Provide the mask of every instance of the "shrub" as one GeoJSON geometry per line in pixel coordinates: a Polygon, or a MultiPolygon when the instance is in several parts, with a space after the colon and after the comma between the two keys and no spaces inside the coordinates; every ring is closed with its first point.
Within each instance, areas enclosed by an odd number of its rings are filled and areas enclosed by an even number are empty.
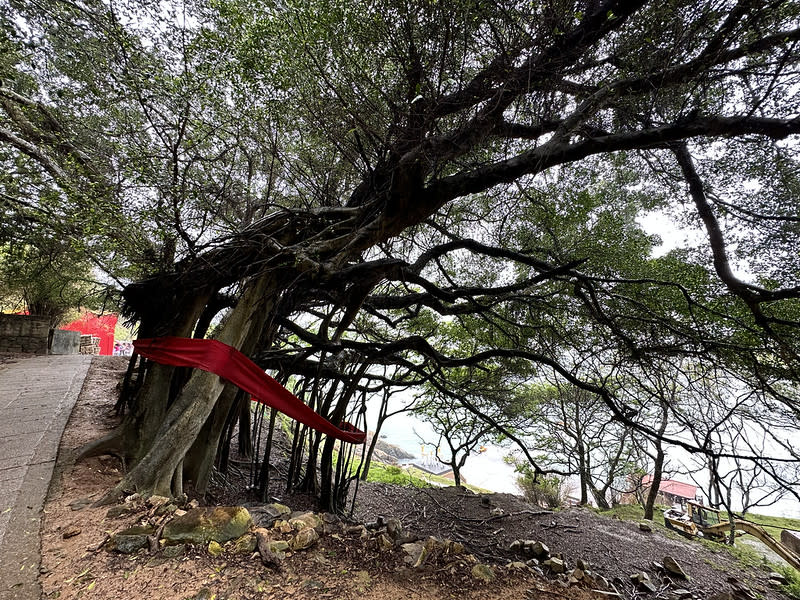
{"type": "Polygon", "coordinates": [[[517,480],[518,484],[522,490],[525,498],[530,502],[536,505],[547,508],[557,508],[561,507],[565,500],[568,492],[564,479],[557,476],[539,476],[538,478],[529,470],[525,470],[517,480]]]}

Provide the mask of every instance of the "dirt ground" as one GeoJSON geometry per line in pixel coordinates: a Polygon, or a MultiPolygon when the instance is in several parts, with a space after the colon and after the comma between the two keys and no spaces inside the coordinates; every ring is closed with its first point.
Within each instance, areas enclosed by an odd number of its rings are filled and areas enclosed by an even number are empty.
{"type": "MultiPolygon", "coordinates": [[[[404,563],[402,550],[382,551],[356,533],[327,534],[311,549],[289,555],[278,572],[263,566],[256,557],[227,554],[212,558],[204,548],[195,548],[180,558],[164,558],[160,553],[123,555],[107,551],[102,546],[110,534],[138,523],[141,514],[107,518],[108,507],[96,508],[90,505],[119,480],[123,466],[113,457],[90,458],[74,464],[74,449],[110,430],[117,422],[112,410],[127,361],[126,357],[95,357],[62,441],[57,468],[46,505],[42,531],[43,559],[41,581],[45,598],[115,600],[122,598],[230,600],[302,598],[363,599],[385,600],[442,598],[475,599],[583,599],[605,597],[509,563],[521,559],[507,550],[516,538],[544,541],[553,553],[561,553],[571,569],[579,558],[618,587],[625,598],[670,598],[666,588],[646,596],[633,590],[629,575],[641,571],[655,573],[650,563],[670,555],[678,560],[691,579],[680,584],[701,599],[731,588],[731,576],[744,583],[761,598],[785,598],[767,585],[768,570],[744,570],[727,555],[663,532],[642,533],[635,524],[603,517],[583,508],[549,513],[508,494],[476,495],[458,488],[422,489],[381,484],[361,484],[354,515],[357,522],[371,522],[379,516],[400,518],[406,530],[424,539],[429,536],[461,541],[480,561],[492,565],[497,577],[491,584],[475,579],[468,561],[433,564],[415,571],[404,563]]],[[[283,496],[282,501],[296,509],[305,508],[300,498],[283,496]]],[[[214,501],[234,499],[218,488],[214,501]]]]}

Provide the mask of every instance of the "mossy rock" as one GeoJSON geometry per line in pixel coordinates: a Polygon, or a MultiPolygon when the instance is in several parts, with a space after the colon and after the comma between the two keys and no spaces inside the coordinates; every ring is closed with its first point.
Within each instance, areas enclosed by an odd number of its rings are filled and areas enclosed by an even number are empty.
{"type": "Polygon", "coordinates": [[[256,536],[250,533],[249,533],[237,539],[233,546],[232,551],[235,554],[251,554],[256,550],[257,544],[256,536]]]}
{"type": "Polygon", "coordinates": [[[312,512],[306,512],[289,520],[289,524],[297,531],[309,528],[316,529],[318,533],[322,531],[323,523],[322,519],[319,516],[312,512]]]}
{"type": "Polygon", "coordinates": [[[248,510],[242,507],[208,507],[190,509],[187,513],[170,521],[164,528],[162,535],[167,544],[174,544],[189,543],[205,545],[212,541],[222,544],[228,541],[239,538],[248,532],[253,523],[248,510]]]}
{"type": "Polygon", "coordinates": [[[148,546],[148,537],[155,533],[154,528],[149,526],[135,526],[119,532],[113,535],[107,544],[109,548],[118,552],[126,554],[131,554],[139,550],[148,546]]]}
{"type": "Polygon", "coordinates": [[[472,575],[476,578],[484,581],[490,583],[494,581],[496,576],[492,568],[484,564],[480,563],[473,566],[471,570],[472,575]]]}

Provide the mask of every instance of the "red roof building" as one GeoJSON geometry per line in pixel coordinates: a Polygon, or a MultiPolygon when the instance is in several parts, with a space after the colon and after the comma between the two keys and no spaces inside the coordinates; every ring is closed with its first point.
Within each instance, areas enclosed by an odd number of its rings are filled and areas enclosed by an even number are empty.
{"type": "MultiPolygon", "coordinates": [[[[664,479],[660,481],[659,492],[664,495],[666,503],[683,502],[687,500],[695,500],[697,492],[697,486],[673,480],[664,479]]],[[[649,474],[642,477],[642,487],[649,488],[653,478],[649,474]]]]}

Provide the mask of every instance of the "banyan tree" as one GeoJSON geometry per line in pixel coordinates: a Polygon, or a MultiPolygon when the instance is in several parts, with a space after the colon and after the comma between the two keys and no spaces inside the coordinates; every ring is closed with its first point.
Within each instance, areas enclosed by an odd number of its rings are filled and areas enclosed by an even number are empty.
{"type": "MultiPolygon", "coordinates": [[[[161,3],[46,0],[38,10],[12,3],[3,18],[7,54],[0,77],[2,159],[21,165],[13,185],[4,181],[3,211],[47,223],[58,235],[71,236],[119,283],[125,315],[138,324],[139,338],[211,336],[252,358],[333,423],[348,419],[362,428],[364,399],[400,385],[450,394],[513,440],[515,428],[454,384],[453,373],[513,371],[519,379],[541,367],[602,399],[612,418],[638,431],[701,452],[710,448],[655,427],[583,366],[592,358],[702,357],[740,371],[790,423],[799,410],[790,388],[798,366],[798,305],[796,136],[800,131],[797,91],[800,6],[796,2],[604,0],[407,2],[245,1],[161,3]],[[654,210],[699,233],[698,251],[652,256],[657,240],[641,229],[640,218],[654,210]],[[40,192],[34,204],[14,200],[33,190],[40,192]]],[[[126,414],[118,431],[93,447],[125,457],[126,475],[109,497],[126,492],[171,495],[190,485],[202,493],[238,418],[247,429],[249,397],[213,373],[134,359],[119,406],[126,414]]],[[[296,425],[289,483],[315,493],[326,508],[342,509],[355,449],[296,425]]],[[[269,442],[254,448],[259,463],[269,466],[269,442]]]]}

